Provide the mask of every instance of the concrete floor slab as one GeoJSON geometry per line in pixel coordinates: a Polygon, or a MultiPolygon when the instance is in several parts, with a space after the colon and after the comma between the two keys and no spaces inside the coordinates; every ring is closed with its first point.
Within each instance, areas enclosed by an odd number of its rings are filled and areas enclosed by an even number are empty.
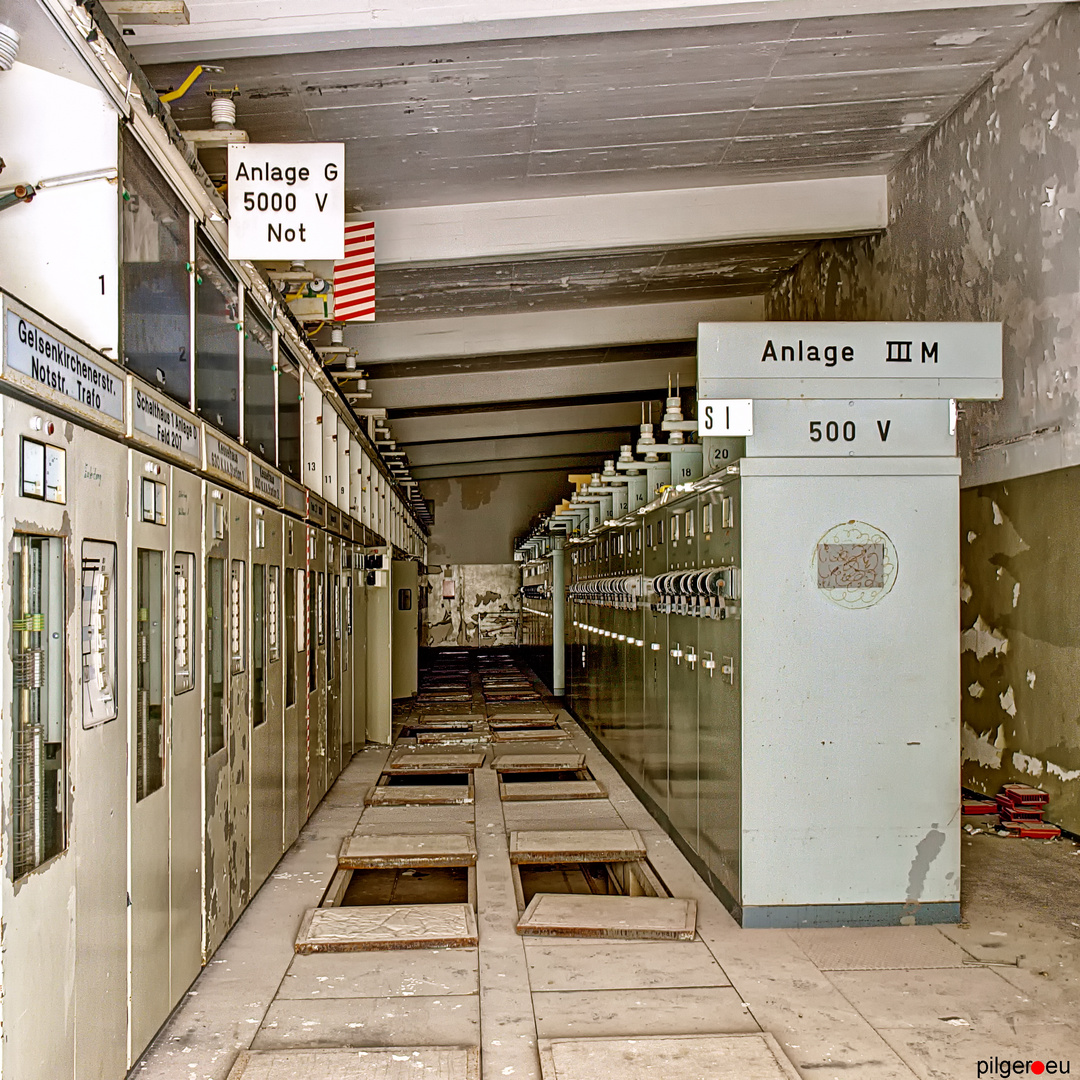
{"type": "Polygon", "coordinates": [[[973,961],[998,966],[1011,965],[1015,966],[1020,955],[1021,943],[1024,939],[1015,934],[1010,937],[1009,931],[991,929],[987,926],[975,928],[968,924],[963,925],[944,925],[936,928],[963,950],[973,961]]]}
{"type": "Polygon", "coordinates": [[[618,1077],[622,1080],[797,1080],[798,1076],[773,1038],[763,1034],[697,1036],[636,1039],[543,1040],[540,1047],[544,1080],[576,1080],[587,1077],[618,1077]]]}
{"type": "Polygon", "coordinates": [[[1046,1022],[1045,1010],[1011,985],[993,969],[970,966],[963,969],[888,971],[830,972],[829,979],[875,1028],[916,1028],[937,1029],[953,1020],[950,1026],[969,1027],[976,1031],[1004,1020],[1014,1030],[1024,1023],[1046,1022]]]}
{"type": "Polygon", "coordinates": [[[991,1043],[985,1033],[944,1025],[932,1029],[886,1029],[882,1034],[920,1080],[957,1080],[978,1075],[978,1062],[999,1059],[1028,1061],[1059,1062],[1080,1060],[1080,1041],[1074,1024],[1049,1026],[1020,1032],[1002,1031],[991,1043]]]}
{"type": "Polygon", "coordinates": [[[363,1051],[341,1049],[264,1051],[244,1052],[238,1057],[228,1080],[316,1080],[443,1080],[479,1080],[479,1057],[475,1048],[429,1047],[400,1047],[363,1051]]]}
{"type": "MultiPolygon", "coordinates": [[[[475,772],[476,806],[360,807],[362,789],[375,782],[391,749],[371,746],[355,757],[133,1072],[133,1080],[225,1080],[238,1052],[247,1050],[265,1017],[271,1024],[259,1038],[272,1038],[282,1023],[265,1011],[290,1004],[297,1022],[287,1034],[298,1045],[317,1046],[327,1039],[390,1039],[397,1028],[399,1042],[431,1041],[431,1015],[457,1040],[455,1002],[479,1002],[484,1080],[540,1080],[536,1017],[560,998],[566,1022],[614,1024],[630,1010],[625,995],[650,1003],[631,1018],[632,1038],[640,1040],[657,1011],[653,1000],[676,1001],[675,1017],[697,1016],[678,995],[726,989],[741,1010],[776,1037],[804,1077],[819,1080],[967,1080],[987,1053],[1080,1057],[1070,1043],[1080,1009],[1080,934],[1075,899],[1080,882],[1080,860],[1071,841],[1044,844],[982,835],[962,838],[964,926],[937,928],[973,957],[1013,966],[822,972],[786,931],[742,931],[576,722],[562,714],[575,753],[584,753],[596,778],[608,788],[610,798],[578,802],[500,803],[497,771],[475,772]],[[292,937],[304,911],[318,903],[335,869],[342,836],[357,828],[358,834],[472,832],[476,822],[479,948],[295,956],[292,937]],[[519,937],[515,909],[506,830],[581,829],[637,829],[647,843],[649,860],[675,895],[698,901],[697,940],[685,944],[519,937]],[[693,975],[702,958],[675,963],[678,951],[706,949],[735,987],[662,985],[693,975]],[[340,1021],[382,1027],[338,1028],[316,1010],[335,1003],[347,1010],[340,1021]],[[579,968],[569,959],[563,969],[554,950],[598,950],[579,968]],[[1013,989],[1015,1005],[1004,1004],[992,976],[1013,989]],[[638,949],[656,950],[656,962],[632,959],[638,949]],[[400,1005],[409,1012],[403,1019],[383,1015],[400,1005]]],[[[624,1066],[601,1080],[628,1080],[624,1066]]],[[[704,1036],[717,1033],[715,1008],[704,1036]]]]}
{"type": "Polygon", "coordinates": [[[277,993],[277,998],[303,1000],[364,997],[428,997],[474,995],[478,993],[478,949],[472,947],[456,949],[421,949],[384,952],[324,953],[294,957],[277,993]]]}
{"type": "Polygon", "coordinates": [[[582,801],[540,804],[524,803],[503,803],[503,815],[507,829],[530,831],[548,829],[572,829],[579,828],[602,829],[620,829],[625,823],[606,798],[582,801]]]}
{"type": "Polygon", "coordinates": [[[479,1006],[477,997],[460,996],[356,998],[303,1001],[280,999],[273,1004],[252,1043],[252,1049],[276,1049],[300,1046],[323,1047],[358,1047],[416,1045],[418,1038],[435,1045],[479,1046],[479,1006]]]}
{"type": "Polygon", "coordinates": [[[532,991],[637,989],[722,986],[729,984],[726,976],[705,945],[699,941],[683,942],[642,943],[630,941],[583,942],[570,944],[526,941],[532,991]]]}
{"type": "Polygon", "coordinates": [[[958,968],[965,966],[965,952],[932,926],[898,926],[827,929],[812,928],[788,931],[789,935],[818,968],[823,971],[958,968]]]}
{"type": "Polygon", "coordinates": [[[483,1047],[483,1066],[485,1079],[511,1077],[515,1080],[541,1080],[535,1041],[537,1037],[523,940],[515,932],[517,909],[508,854],[507,838],[496,774],[488,769],[476,774],[478,824],[476,835],[478,851],[477,878],[478,922],[481,928],[482,946],[480,953],[480,993],[483,1047]]]}
{"type": "MultiPolygon", "coordinates": [[[[534,993],[533,1000],[538,1034],[541,1038],[668,1035],[758,1032],[760,1028],[734,989],[727,987],[643,990],[619,990],[534,993]]],[[[622,1080],[620,1072],[607,1075],[622,1080]]]]}
{"type": "Polygon", "coordinates": [[[379,831],[405,833],[461,832],[465,826],[473,826],[475,821],[475,807],[471,804],[440,806],[436,815],[426,806],[366,807],[358,820],[354,830],[355,834],[379,831]]]}

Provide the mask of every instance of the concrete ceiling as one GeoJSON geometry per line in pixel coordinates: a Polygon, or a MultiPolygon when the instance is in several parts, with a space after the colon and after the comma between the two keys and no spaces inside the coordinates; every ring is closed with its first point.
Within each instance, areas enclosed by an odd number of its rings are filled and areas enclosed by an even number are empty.
{"type": "Polygon", "coordinates": [[[345,337],[370,373],[371,399],[353,403],[383,413],[420,481],[500,471],[579,471],[612,454],[640,420],[640,401],[664,398],[669,374],[692,382],[697,321],[761,317],[761,296],[821,238],[870,233],[888,226],[885,175],[1052,14],[1057,5],[879,0],[762,0],[694,5],[681,0],[512,0],[495,15],[478,0],[321,4],[318,19],[298,10],[228,0],[189,0],[191,25],[140,27],[127,39],[161,91],[178,86],[197,59],[224,67],[171,106],[180,129],[209,127],[208,86],[239,86],[238,123],[253,141],[344,141],[348,203],[377,221],[377,324],[348,326],[345,337]]]}
{"type": "Polygon", "coordinates": [[[723,297],[762,293],[781,273],[795,265],[811,246],[809,241],[785,241],[610,252],[600,252],[443,265],[391,266],[380,272],[375,283],[378,318],[389,320],[477,315],[723,297]]]}
{"type": "MultiPolygon", "coordinates": [[[[584,194],[887,170],[1030,35],[1046,16],[1035,4],[605,33],[226,58],[202,54],[225,68],[213,81],[241,87],[237,122],[257,141],[345,141],[348,202],[366,209],[584,194]]],[[[179,126],[208,126],[209,98],[196,90],[173,105],[179,126]]],[[[177,87],[192,66],[186,62],[151,66],[147,71],[157,87],[177,87]]]]}

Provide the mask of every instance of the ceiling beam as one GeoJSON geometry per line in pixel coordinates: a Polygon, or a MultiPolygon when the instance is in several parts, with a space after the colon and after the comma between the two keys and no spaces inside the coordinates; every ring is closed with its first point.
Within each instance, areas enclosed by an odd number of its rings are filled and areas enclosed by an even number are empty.
{"type": "Polygon", "coordinates": [[[550,311],[348,325],[345,330],[346,345],[357,348],[361,365],[422,359],[445,358],[696,339],[698,323],[714,321],[754,321],[762,318],[764,307],[761,295],[715,299],[550,311]]]}
{"type": "Polygon", "coordinates": [[[505,370],[500,372],[460,372],[385,379],[374,377],[369,380],[372,407],[401,410],[512,402],[604,394],[616,389],[621,393],[654,392],[677,379],[686,387],[696,382],[697,362],[696,355],[668,358],[505,370]]]}
{"type": "Polygon", "coordinates": [[[382,266],[472,262],[489,259],[632,249],[678,247],[754,240],[803,239],[863,234],[883,230],[888,224],[887,176],[869,175],[652,191],[642,191],[390,209],[371,213],[376,225],[376,261],[382,266]]]}
{"type": "Polygon", "coordinates": [[[414,478],[418,481],[477,475],[493,475],[522,472],[549,472],[598,471],[602,463],[602,455],[572,455],[570,456],[542,457],[504,462],[498,460],[422,467],[412,470],[414,478]]]}
{"type": "Polygon", "coordinates": [[[602,0],[548,0],[544,16],[537,16],[533,0],[520,0],[500,6],[500,18],[492,18],[491,4],[478,0],[449,5],[419,5],[410,0],[390,0],[384,3],[334,5],[313,20],[306,9],[282,8],[275,13],[254,12],[238,19],[235,5],[197,5],[194,22],[184,27],[141,27],[131,46],[140,64],[365,48],[447,44],[475,41],[601,33],[677,27],[712,26],[934,10],[1015,6],[1015,0],[752,0],[730,0],[705,4],[688,3],[684,0],[623,0],[615,11],[602,0]]]}
{"type": "Polygon", "coordinates": [[[626,437],[626,431],[535,435],[420,444],[410,446],[408,453],[411,468],[449,465],[482,461],[495,461],[507,463],[519,459],[558,456],[615,454],[626,437]]]}
{"type": "MultiPolygon", "coordinates": [[[[637,401],[612,403],[470,412],[447,415],[432,415],[391,419],[391,426],[395,440],[399,445],[527,435],[535,433],[629,430],[638,426],[641,419],[641,405],[637,401]]],[[[409,454],[415,449],[410,445],[409,454]]]]}

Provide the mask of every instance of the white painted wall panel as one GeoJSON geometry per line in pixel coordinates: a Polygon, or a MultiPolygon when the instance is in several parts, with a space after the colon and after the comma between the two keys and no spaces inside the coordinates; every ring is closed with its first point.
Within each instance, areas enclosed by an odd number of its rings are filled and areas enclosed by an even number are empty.
{"type": "Polygon", "coordinates": [[[743,905],[842,904],[957,900],[959,893],[959,645],[958,476],[872,475],[876,466],[860,462],[866,475],[747,476],[743,466],[743,795],[742,901],[743,905]],[[899,569],[892,591],[873,608],[849,611],[829,601],[817,587],[815,552],[820,537],[833,526],[855,518],[885,531],[896,547],[899,569]]]}
{"type": "MultiPolygon", "coordinates": [[[[0,218],[0,285],[109,357],[117,358],[118,195],[115,182],[96,180],[67,187],[41,190],[30,203],[7,208],[0,218]]],[[[44,179],[118,166],[117,112],[102,92],[19,62],[0,76],[0,114],[3,118],[3,157],[6,164],[0,183],[4,191],[23,183],[36,185],[44,179]]]]}

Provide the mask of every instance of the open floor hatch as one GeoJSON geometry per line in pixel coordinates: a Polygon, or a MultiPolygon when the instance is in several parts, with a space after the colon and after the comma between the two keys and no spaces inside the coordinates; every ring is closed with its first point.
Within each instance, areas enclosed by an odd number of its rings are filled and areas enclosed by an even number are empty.
{"type": "Polygon", "coordinates": [[[557,755],[531,754],[497,758],[493,765],[499,775],[501,800],[509,802],[530,801],[556,801],[606,798],[607,790],[593,776],[590,769],[585,765],[583,755],[557,755]]]}
{"type": "Polygon", "coordinates": [[[647,860],[644,842],[636,830],[567,830],[563,831],[523,831],[510,833],[510,857],[519,912],[518,932],[524,935],[547,935],[580,937],[693,940],[696,923],[696,902],[672,897],[647,860]]]}
{"type": "Polygon", "coordinates": [[[475,799],[473,772],[441,772],[423,773],[407,772],[394,774],[385,772],[381,774],[375,786],[369,790],[365,797],[365,804],[369,806],[469,805],[473,804],[475,799]]]}
{"type": "Polygon", "coordinates": [[[405,906],[466,903],[476,909],[475,843],[471,835],[460,833],[444,834],[412,834],[354,835],[346,838],[339,853],[338,868],[320,906],[327,908],[386,906],[405,906]]]}

